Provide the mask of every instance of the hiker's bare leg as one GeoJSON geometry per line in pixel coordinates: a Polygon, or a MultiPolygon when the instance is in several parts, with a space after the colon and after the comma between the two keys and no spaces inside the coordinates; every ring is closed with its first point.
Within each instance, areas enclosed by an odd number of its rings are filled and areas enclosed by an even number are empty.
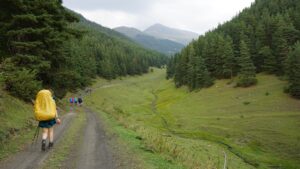
{"type": "Polygon", "coordinates": [[[48,128],[43,128],[42,139],[42,140],[46,140],[48,135],[48,128]]]}
{"type": "Polygon", "coordinates": [[[42,151],[45,151],[46,149],[46,140],[48,136],[48,128],[43,128],[42,139],[42,148],[41,146],[42,151]]]}
{"type": "Polygon", "coordinates": [[[53,143],[54,136],[53,133],[54,135],[54,130],[52,126],[51,129],[50,127],[48,133],[49,131],[49,142],[53,143]]]}

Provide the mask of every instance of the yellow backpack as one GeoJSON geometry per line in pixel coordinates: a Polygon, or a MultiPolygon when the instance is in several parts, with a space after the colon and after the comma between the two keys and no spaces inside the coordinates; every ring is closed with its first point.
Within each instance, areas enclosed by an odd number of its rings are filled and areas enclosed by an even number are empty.
{"type": "Polygon", "coordinates": [[[34,112],[35,118],[37,121],[45,121],[50,120],[55,118],[57,113],[56,106],[55,102],[50,91],[48,90],[42,90],[40,91],[39,91],[36,97],[34,108],[34,112]]]}

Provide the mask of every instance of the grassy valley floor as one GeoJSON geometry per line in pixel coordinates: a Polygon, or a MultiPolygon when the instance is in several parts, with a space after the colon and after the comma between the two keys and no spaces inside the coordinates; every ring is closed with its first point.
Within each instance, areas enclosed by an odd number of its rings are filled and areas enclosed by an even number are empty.
{"type": "Polygon", "coordinates": [[[300,132],[300,101],[291,98],[282,92],[286,83],[277,79],[276,77],[262,74],[258,75],[258,86],[247,88],[236,88],[232,85],[228,84],[228,80],[218,80],[211,88],[190,92],[185,88],[176,89],[173,82],[165,79],[165,69],[156,69],[151,73],[143,76],[129,77],[108,82],[100,78],[94,86],[93,94],[85,99],[87,105],[99,112],[105,112],[102,116],[107,116],[108,122],[120,137],[124,144],[133,145],[135,155],[142,159],[148,168],[223,168],[225,163],[227,168],[300,168],[300,132]],[[161,157],[158,165],[154,157],[161,157]],[[122,130],[117,126],[122,126],[122,130]],[[154,154],[149,157],[149,153],[154,154]]]}

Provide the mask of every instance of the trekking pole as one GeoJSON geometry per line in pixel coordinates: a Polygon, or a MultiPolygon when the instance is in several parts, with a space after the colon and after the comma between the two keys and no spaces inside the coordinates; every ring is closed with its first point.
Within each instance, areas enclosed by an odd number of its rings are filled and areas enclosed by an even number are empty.
{"type": "Polygon", "coordinates": [[[32,142],[32,146],[35,141],[36,143],[39,133],[39,126],[37,126],[34,136],[32,142]]]}

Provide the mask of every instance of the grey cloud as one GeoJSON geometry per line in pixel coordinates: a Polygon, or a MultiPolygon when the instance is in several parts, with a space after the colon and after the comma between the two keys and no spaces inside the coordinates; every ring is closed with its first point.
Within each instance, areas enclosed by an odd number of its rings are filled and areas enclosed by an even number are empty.
{"type": "Polygon", "coordinates": [[[63,2],[65,6],[70,7],[68,8],[87,10],[94,10],[101,9],[110,10],[125,11],[129,13],[135,13],[146,10],[151,3],[153,3],[153,1],[147,0],[64,0],[63,2]]]}
{"type": "Polygon", "coordinates": [[[235,15],[244,8],[250,5],[255,0],[64,0],[64,6],[77,11],[89,19],[94,21],[104,26],[112,28],[119,26],[129,26],[138,28],[142,30],[153,24],[158,23],[171,27],[193,31],[201,34],[217,26],[218,24],[231,19],[235,15]]]}

